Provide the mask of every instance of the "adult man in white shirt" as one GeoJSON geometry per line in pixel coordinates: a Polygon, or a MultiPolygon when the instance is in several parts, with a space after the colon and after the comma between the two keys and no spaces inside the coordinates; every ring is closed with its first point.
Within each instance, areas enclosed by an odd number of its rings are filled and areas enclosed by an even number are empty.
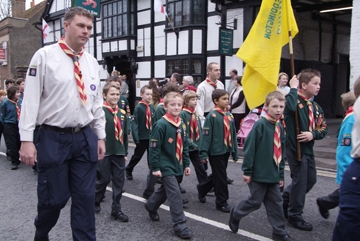
{"type": "Polygon", "coordinates": [[[71,195],[72,200],[71,209],[71,226],[74,240],[96,240],[94,208],[95,181],[97,161],[103,159],[105,151],[105,121],[102,107],[103,103],[98,64],[96,60],[89,54],[83,51],[83,47],[90,37],[93,21],[93,17],[89,11],[79,7],[70,9],[64,16],[64,23],[65,37],[55,44],[47,46],[37,51],[31,61],[27,75],[26,85],[20,120],[20,134],[22,142],[20,152],[21,160],[28,165],[34,165],[37,161],[38,173],[38,214],[35,220],[36,231],[34,240],[49,240],[48,234],[55,225],[62,209],[66,204],[71,195]]]}

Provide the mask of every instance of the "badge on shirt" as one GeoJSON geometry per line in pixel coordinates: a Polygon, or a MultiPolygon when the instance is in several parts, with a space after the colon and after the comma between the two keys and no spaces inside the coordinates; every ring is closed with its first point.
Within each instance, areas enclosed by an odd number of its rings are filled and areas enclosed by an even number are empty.
{"type": "Polygon", "coordinates": [[[301,109],[303,108],[303,104],[301,102],[299,105],[300,110],[301,109]]]}
{"type": "Polygon", "coordinates": [[[347,137],[348,138],[343,138],[341,142],[341,146],[351,146],[351,138],[347,137]]]}
{"type": "Polygon", "coordinates": [[[214,114],[213,112],[212,117],[214,117],[215,119],[216,115],[215,112],[214,114]]]}
{"type": "Polygon", "coordinates": [[[96,90],[96,85],[95,84],[91,84],[90,87],[91,90],[94,91],[96,90]]]}
{"type": "Polygon", "coordinates": [[[174,141],[173,140],[172,138],[169,138],[168,141],[170,144],[174,141]]]}
{"type": "Polygon", "coordinates": [[[203,130],[203,134],[204,136],[208,136],[209,134],[209,129],[205,128],[203,130]]]}
{"type": "Polygon", "coordinates": [[[184,131],[185,133],[186,131],[186,126],[184,122],[182,125],[182,127],[184,131]]]}
{"type": "Polygon", "coordinates": [[[29,76],[34,76],[35,78],[37,71],[37,69],[35,68],[30,68],[29,71],[29,76]]]}
{"type": "Polygon", "coordinates": [[[156,148],[157,146],[157,142],[159,141],[155,139],[151,139],[150,142],[149,147],[152,148],[156,148]]]}

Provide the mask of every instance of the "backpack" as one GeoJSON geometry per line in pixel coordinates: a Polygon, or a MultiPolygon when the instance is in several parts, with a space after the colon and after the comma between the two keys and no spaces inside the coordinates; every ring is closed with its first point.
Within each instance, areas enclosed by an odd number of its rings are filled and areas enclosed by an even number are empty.
{"type": "Polygon", "coordinates": [[[258,114],[251,112],[241,121],[239,130],[237,134],[237,138],[239,139],[239,148],[242,148],[244,143],[244,141],[250,132],[252,128],[256,121],[257,121],[261,118],[260,117],[258,114]]]}

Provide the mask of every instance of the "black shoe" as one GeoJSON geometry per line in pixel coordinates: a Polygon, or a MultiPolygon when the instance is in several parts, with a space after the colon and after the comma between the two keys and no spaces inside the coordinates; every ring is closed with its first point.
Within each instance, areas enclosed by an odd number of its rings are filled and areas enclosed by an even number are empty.
{"type": "Polygon", "coordinates": [[[148,194],[144,192],[142,196],[145,200],[148,200],[149,199],[151,195],[148,194]]]}
{"type": "Polygon", "coordinates": [[[286,220],[288,219],[288,207],[289,207],[288,203],[283,202],[283,213],[286,220]]]}
{"type": "Polygon", "coordinates": [[[187,227],[183,229],[178,231],[175,231],[175,234],[182,239],[191,239],[193,236],[193,232],[189,229],[187,227]]]}
{"type": "Polygon", "coordinates": [[[12,170],[17,170],[19,165],[18,163],[13,163],[11,169],[12,170]]]}
{"type": "Polygon", "coordinates": [[[227,179],[227,184],[232,184],[233,182],[233,180],[228,178],[227,179]]]}
{"type": "Polygon", "coordinates": [[[184,205],[190,202],[189,201],[189,200],[185,198],[186,199],[182,199],[182,204],[184,205]]]}
{"type": "Polygon", "coordinates": [[[37,232],[35,232],[35,234],[34,241],[49,241],[49,239],[48,235],[47,235],[43,237],[38,236],[37,232]]]}
{"type": "Polygon", "coordinates": [[[132,171],[128,170],[129,169],[125,169],[126,178],[129,180],[133,180],[132,171]]]}
{"type": "Polygon", "coordinates": [[[231,208],[229,221],[228,224],[230,229],[233,233],[237,233],[238,232],[240,220],[236,220],[233,216],[233,211],[234,207],[232,208],[231,208]]]}
{"type": "Polygon", "coordinates": [[[98,213],[101,211],[100,203],[95,202],[95,206],[94,210],[97,214],[98,213]]]}
{"type": "Polygon", "coordinates": [[[288,225],[297,229],[304,231],[311,231],[313,230],[313,226],[309,223],[301,219],[295,219],[289,218],[288,221],[288,225]]]}
{"type": "Polygon", "coordinates": [[[214,188],[213,188],[208,192],[210,193],[214,193],[214,188]]]}
{"type": "Polygon", "coordinates": [[[321,198],[317,198],[317,200],[316,200],[319,210],[319,211],[321,215],[324,219],[328,219],[330,214],[329,215],[329,211],[323,207],[323,205],[321,203],[322,199],[321,201],[321,198]]]}
{"type": "Polygon", "coordinates": [[[186,190],[184,189],[179,185],[180,192],[182,193],[186,193],[186,190]]]}
{"type": "Polygon", "coordinates": [[[157,184],[162,184],[163,183],[161,178],[159,176],[156,181],[157,184]]]}
{"type": "Polygon", "coordinates": [[[105,197],[105,195],[101,198],[100,203],[104,201],[105,197]]]}
{"type": "Polygon", "coordinates": [[[285,235],[281,235],[273,233],[272,235],[272,239],[275,241],[296,241],[296,240],[292,238],[287,234],[285,235]]]}
{"type": "Polygon", "coordinates": [[[198,194],[198,198],[201,203],[206,203],[206,197],[204,196],[200,196],[202,195],[198,194]]]}
{"type": "Polygon", "coordinates": [[[231,207],[229,205],[225,205],[223,206],[216,206],[216,209],[222,212],[229,213],[230,213],[230,211],[231,207]]]}
{"type": "Polygon", "coordinates": [[[37,167],[36,162],[34,166],[32,166],[33,172],[37,173],[38,171],[37,172],[37,167]]]}
{"type": "Polygon", "coordinates": [[[126,215],[121,211],[117,212],[119,213],[111,213],[112,218],[113,218],[118,221],[121,222],[128,222],[129,219],[127,215],[126,215]]]}
{"type": "Polygon", "coordinates": [[[149,217],[150,217],[152,221],[160,221],[160,218],[157,212],[150,211],[150,210],[147,205],[146,202],[144,206],[145,208],[148,212],[149,213],[149,217]]]}

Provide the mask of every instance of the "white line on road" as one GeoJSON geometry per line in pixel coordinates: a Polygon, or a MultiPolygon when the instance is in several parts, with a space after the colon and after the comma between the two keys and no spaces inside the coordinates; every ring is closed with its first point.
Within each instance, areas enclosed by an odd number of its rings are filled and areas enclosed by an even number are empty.
{"type": "MultiPolygon", "coordinates": [[[[186,217],[190,218],[203,223],[222,229],[230,231],[228,225],[219,222],[206,218],[190,213],[185,211],[184,214],[185,212],[186,217]]],[[[271,241],[272,239],[267,238],[247,231],[240,229],[239,230],[237,234],[251,238],[255,240],[262,241],[271,241]]],[[[143,198],[129,193],[124,192],[123,195],[129,198],[145,203],[147,201],[143,198]]],[[[169,206],[163,205],[161,205],[160,208],[166,210],[166,211],[170,211],[170,210],[169,206]]],[[[112,192],[112,188],[108,187],[107,186],[107,190],[112,192]]]]}

